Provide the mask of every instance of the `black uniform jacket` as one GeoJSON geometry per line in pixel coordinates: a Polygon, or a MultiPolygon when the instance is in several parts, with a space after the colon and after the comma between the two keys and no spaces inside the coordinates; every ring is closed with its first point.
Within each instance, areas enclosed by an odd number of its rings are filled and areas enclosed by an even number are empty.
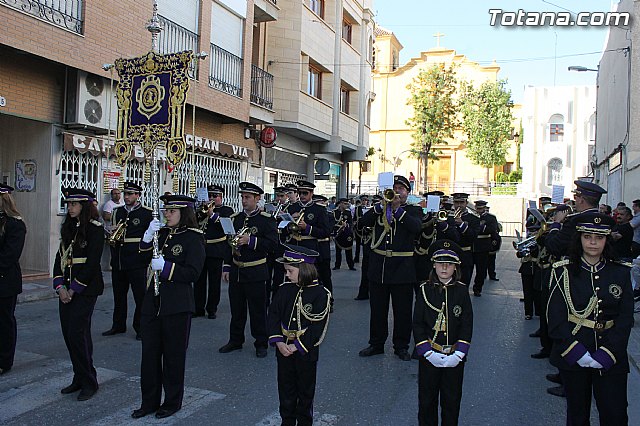
{"type": "Polygon", "coordinates": [[[329,238],[331,233],[332,228],[329,223],[325,208],[312,202],[309,206],[304,206],[300,201],[287,209],[288,213],[292,214],[297,213],[304,212],[303,220],[309,226],[301,233],[300,240],[296,238],[291,238],[290,243],[294,244],[314,250],[319,252],[318,244],[318,240],[329,238]]]}
{"type": "Polygon", "coordinates": [[[234,213],[231,207],[224,205],[219,207],[214,207],[212,216],[208,220],[205,228],[206,256],[214,258],[225,259],[230,248],[225,234],[220,221],[220,217],[231,217],[234,213]]]}
{"type": "Polygon", "coordinates": [[[362,231],[361,227],[358,227],[358,222],[362,217],[364,214],[364,208],[361,204],[355,208],[355,212],[353,220],[353,227],[354,235],[358,238],[356,239],[361,239],[362,237],[362,231]]]}
{"type": "Polygon", "coordinates": [[[360,223],[363,227],[373,227],[371,243],[371,250],[368,276],[369,282],[389,284],[412,283],[416,282],[414,254],[415,242],[421,230],[422,209],[418,206],[406,205],[400,206],[392,216],[391,229],[386,235],[382,236],[384,229],[383,215],[385,214],[381,203],[378,203],[361,218],[360,223]],[[380,241],[379,246],[375,246],[380,241]]]}
{"type": "Polygon", "coordinates": [[[633,322],[633,296],[631,287],[629,266],[604,260],[596,265],[590,265],[583,261],[578,275],[572,275],[572,267],[567,260],[554,263],[551,278],[551,292],[547,309],[549,335],[554,341],[550,362],[559,369],[570,370],[579,370],[578,360],[588,351],[594,359],[602,365],[606,374],[629,373],[627,346],[633,322]],[[588,306],[591,300],[595,305],[593,311],[587,316],[581,327],[577,326],[581,312],[588,306]]]}
{"type": "Polygon", "coordinates": [[[476,216],[468,212],[466,212],[461,215],[462,223],[458,227],[460,235],[459,246],[465,251],[471,251],[472,246],[473,246],[479,230],[480,226],[480,219],[476,216]]]}
{"type": "MultiPolygon", "coordinates": [[[[331,247],[330,238],[329,237],[325,238],[318,238],[318,248],[319,256],[321,261],[331,261],[331,247]]],[[[333,229],[335,225],[335,220],[333,212],[329,212],[324,206],[318,206],[323,209],[327,217],[327,221],[329,229],[333,229]]]]}
{"type": "Polygon", "coordinates": [[[238,251],[229,250],[224,262],[223,271],[230,273],[230,281],[239,282],[245,282],[264,281],[269,279],[269,269],[267,263],[267,256],[276,250],[278,243],[278,235],[276,229],[276,222],[271,214],[257,210],[249,216],[243,211],[231,215],[235,230],[240,231],[244,226],[249,229],[250,240],[248,244],[240,247],[238,251]]]}
{"type": "Polygon", "coordinates": [[[488,212],[481,215],[478,224],[478,233],[473,245],[473,252],[487,253],[493,251],[494,251],[491,240],[494,233],[497,233],[498,229],[498,223],[496,217],[488,212]]]}
{"type": "Polygon", "coordinates": [[[61,242],[55,260],[53,270],[53,288],[57,289],[62,285],[69,289],[73,289],[76,293],[88,296],[97,296],[103,293],[104,285],[101,267],[101,259],[104,243],[104,230],[102,224],[95,220],[91,220],[86,226],[86,241],[78,242],[75,237],[72,241],[71,248],[67,247],[61,242]]]}
{"type": "Polygon", "coordinates": [[[296,284],[286,282],[281,285],[275,295],[269,307],[267,325],[268,323],[269,343],[274,347],[278,341],[295,345],[299,354],[303,356],[309,356],[313,362],[318,359],[318,348],[324,336],[329,314],[331,293],[316,281],[311,286],[300,287],[296,284]],[[301,298],[300,318],[298,318],[298,303],[301,298]]]}
{"type": "Polygon", "coordinates": [[[114,210],[112,222],[114,226],[124,220],[126,223],[126,230],[124,239],[124,243],[116,245],[112,267],[122,270],[128,270],[148,267],[151,259],[151,252],[139,252],[139,247],[141,239],[153,218],[151,209],[138,203],[130,212],[123,206],[118,207],[114,210]]]}
{"type": "MultiPolygon", "coordinates": [[[[192,228],[175,228],[163,227],[158,232],[158,241],[161,254],[165,261],[164,269],[159,272],[159,295],[156,299],[154,288],[154,281],[151,274],[148,279],[148,287],[143,301],[142,314],[147,315],[169,315],[179,313],[195,311],[195,306],[193,288],[193,283],[198,280],[205,262],[205,244],[202,230],[192,228]]],[[[152,243],[140,242],[140,250],[146,253],[152,253],[152,243]]]]}
{"type": "Polygon", "coordinates": [[[432,269],[432,264],[431,260],[428,256],[428,252],[429,248],[436,240],[447,239],[458,243],[460,239],[460,234],[458,228],[451,217],[444,221],[431,220],[432,215],[428,214],[422,218],[422,231],[416,243],[415,251],[416,275],[419,282],[427,279],[432,269]]]}
{"type": "Polygon", "coordinates": [[[26,226],[20,217],[16,218],[8,216],[4,216],[0,221],[6,221],[4,227],[4,231],[0,236],[0,297],[10,297],[22,293],[22,279],[19,261],[24,246],[26,231],[26,226]]]}
{"type": "Polygon", "coordinates": [[[413,330],[416,349],[420,356],[431,350],[442,353],[451,354],[455,351],[460,351],[467,354],[470,346],[473,328],[473,311],[468,289],[464,283],[458,282],[446,285],[439,283],[426,282],[421,285],[416,298],[413,321],[413,330]],[[442,317],[437,310],[442,310],[442,317]],[[437,321],[440,316],[442,321],[437,321]]]}
{"type": "Polygon", "coordinates": [[[580,214],[593,213],[598,213],[598,208],[591,208],[581,212],[568,215],[563,224],[552,222],[551,227],[544,240],[544,244],[549,254],[554,256],[558,259],[567,255],[571,241],[575,232],[576,225],[579,221],[580,214]]]}

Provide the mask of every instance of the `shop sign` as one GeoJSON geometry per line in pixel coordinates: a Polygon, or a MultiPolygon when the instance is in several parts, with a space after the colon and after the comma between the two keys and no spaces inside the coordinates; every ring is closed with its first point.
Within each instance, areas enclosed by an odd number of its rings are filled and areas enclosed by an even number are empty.
{"type": "MultiPolygon", "coordinates": [[[[195,135],[195,151],[206,152],[233,158],[249,160],[253,157],[253,151],[245,147],[206,138],[195,135]]],[[[194,145],[194,136],[186,133],[185,138],[187,146],[190,147],[194,145]]]]}
{"type": "Polygon", "coordinates": [[[119,179],[122,173],[118,171],[104,171],[103,174],[104,189],[106,193],[107,192],[113,189],[117,189],[119,184],[119,179]]]}
{"type": "Polygon", "coordinates": [[[265,127],[260,133],[259,141],[261,146],[265,148],[271,148],[275,146],[275,142],[277,138],[277,131],[272,127],[265,127]]]}
{"type": "Polygon", "coordinates": [[[35,160],[20,160],[15,162],[16,176],[16,181],[15,183],[16,191],[21,192],[31,192],[35,191],[36,187],[36,183],[37,165],[35,160]]]}

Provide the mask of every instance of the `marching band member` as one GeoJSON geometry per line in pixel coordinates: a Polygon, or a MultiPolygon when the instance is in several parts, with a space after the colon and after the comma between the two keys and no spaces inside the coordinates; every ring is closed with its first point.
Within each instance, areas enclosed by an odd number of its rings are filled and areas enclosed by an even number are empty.
{"type": "MultiPolygon", "coordinates": [[[[195,309],[194,317],[204,316],[206,310],[209,319],[216,319],[217,309],[220,301],[221,287],[222,265],[229,247],[226,236],[219,221],[220,217],[229,217],[234,213],[232,208],[223,204],[224,188],[220,185],[208,185],[208,192],[210,206],[208,210],[201,219],[203,224],[201,228],[204,232],[206,245],[206,256],[205,265],[199,278],[194,287],[195,309]]],[[[203,213],[198,210],[198,214],[203,213]]]]}
{"type": "Polygon", "coordinates": [[[502,239],[500,234],[502,231],[502,227],[501,223],[497,221],[497,217],[490,213],[490,208],[488,205],[486,208],[486,214],[494,217],[496,221],[497,225],[497,229],[491,236],[491,249],[488,254],[487,272],[490,280],[495,281],[499,281],[496,272],[496,263],[497,253],[501,247],[502,239]]]}
{"type": "Polygon", "coordinates": [[[418,413],[419,425],[438,425],[438,406],[441,407],[442,425],[457,425],[461,403],[464,367],[471,340],[473,328],[473,315],[472,306],[468,290],[465,284],[459,281],[461,275],[460,264],[461,249],[455,242],[447,240],[440,240],[431,245],[430,256],[434,266],[428,281],[422,283],[415,304],[413,330],[419,362],[418,390],[419,394],[419,408],[418,413]]]}
{"type": "Polygon", "coordinates": [[[342,262],[342,252],[344,249],[347,264],[350,270],[355,270],[353,256],[353,220],[349,206],[349,202],[347,198],[340,198],[337,209],[332,212],[335,223],[333,233],[335,249],[335,265],[333,270],[339,270],[342,262]]]}
{"type": "Polygon", "coordinates": [[[422,211],[419,207],[405,204],[411,187],[408,180],[405,176],[395,175],[393,188],[394,194],[392,200],[377,204],[365,214],[361,220],[362,226],[368,226],[373,228],[368,272],[371,314],[369,346],[359,352],[359,356],[366,357],[384,353],[384,345],[388,336],[388,321],[389,299],[391,298],[393,305],[394,328],[393,335],[394,354],[404,361],[410,361],[411,357],[408,352],[409,342],[411,338],[411,318],[414,288],[416,282],[414,252],[415,242],[421,229],[422,211]]]}
{"type": "Polygon", "coordinates": [[[627,379],[629,371],[627,348],[633,321],[633,297],[628,264],[613,262],[609,236],[614,222],[610,216],[597,213],[581,214],[574,222],[575,232],[568,259],[554,263],[551,279],[552,288],[547,310],[549,334],[554,341],[550,363],[559,368],[567,399],[567,426],[590,425],[592,393],[595,398],[601,425],[627,425],[627,379]]]}
{"type": "Polygon", "coordinates": [[[73,367],[74,376],[71,384],[60,391],[65,395],[79,391],[78,401],[87,401],[98,391],[98,381],[92,358],[93,350],[91,331],[91,320],[97,297],[103,293],[104,285],[100,264],[104,241],[104,232],[95,203],[96,196],[88,190],[70,188],[63,190],[64,200],[67,206],[67,213],[61,229],[61,240],[53,268],[53,286],[59,297],[59,313],[62,332],[73,367]]]}
{"type": "MultiPolygon", "coordinates": [[[[267,282],[267,290],[274,294],[276,293],[278,288],[284,281],[285,274],[283,265],[275,261],[277,258],[282,256],[282,244],[286,243],[286,235],[280,227],[277,227],[278,239],[279,244],[278,245],[275,252],[270,254],[268,260],[271,280],[267,282]]],[[[288,189],[283,186],[274,188],[275,195],[275,199],[272,204],[274,208],[274,217],[278,225],[279,225],[282,220],[280,216],[282,213],[286,213],[289,206],[289,199],[287,196],[288,189]]]]}
{"type": "Polygon", "coordinates": [[[369,199],[368,195],[364,194],[359,197],[360,204],[356,206],[353,221],[353,227],[355,247],[354,256],[354,263],[359,263],[361,249],[362,243],[362,235],[361,235],[357,225],[358,221],[360,220],[364,213],[369,207],[369,199]]]}
{"type": "Polygon", "coordinates": [[[198,228],[194,208],[195,199],[187,196],[177,195],[162,195],[162,199],[166,226],[161,228],[159,220],[153,220],[144,234],[139,247],[142,252],[152,252],[154,233],[158,231],[158,239],[159,256],[151,260],[152,269],[158,277],[157,287],[153,276],[149,277],[142,307],[141,327],[142,341],[141,383],[142,402],[141,407],[132,413],[132,418],[140,418],[156,411],[156,418],[167,418],[181,409],[184,392],[184,379],[187,347],[188,347],[192,315],[195,309],[193,286],[200,276],[206,257],[203,231],[198,228]],[[165,396],[161,405],[161,397],[163,390],[165,396]]]}
{"type": "MultiPolygon", "coordinates": [[[[539,251],[538,246],[534,240],[529,247],[516,250],[516,256],[520,259],[521,263],[518,272],[520,272],[523,291],[525,320],[531,320],[534,314],[540,316],[540,299],[536,295],[534,288],[534,278],[537,272],[539,276],[539,268],[537,263],[539,251]]],[[[535,218],[531,215],[527,217],[526,228],[526,238],[534,238],[540,227],[535,218]]]]}
{"type": "MultiPolygon", "coordinates": [[[[332,257],[331,254],[331,240],[328,236],[327,238],[318,238],[318,250],[319,255],[316,264],[325,265],[330,265],[332,257]]],[[[312,197],[315,203],[323,209],[326,215],[329,229],[333,229],[334,225],[335,225],[333,212],[327,211],[328,198],[322,195],[314,194],[312,197]]],[[[332,282],[331,271],[324,267],[324,287],[328,289],[331,293],[333,287],[332,282]]],[[[333,298],[332,303],[331,312],[333,312],[333,298]]]]}
{"type": "Polygon", "coordinates": [[[473,294],[477,297],[481,296],[484,281],[487,275],[489,253],[492,249],[491,239],[493,234],[497,232],[498,226],[496,217],[486,212],[487,201],[479,200],[475,202],[475,210],[479,215],[479,222],[478,233],[473,245],[473,257],[475,269],[475,276],[473,288],[473,294]]]}
{"type": "Polygon", "coordinates": [[[328,290],[319,284],[318,275],[314,265],[319,253],[299,246],[286,245],[283,256],[277,260],[285,265],[287,281],[282,284],[269,308],[268,318],[269,330],[269,343],[277,348],[276,355],[278,367],[277,371],[279,400],[279,410],[282,420],[282,425],[311,425],[313,421],[313,403],[315,392],[316,374],[319,351],[319,346],[323,340],[328,326],[331,294],[328,290]]]}
{"type": "MultiPolygon", "coordinates": [[[[371,249],[372,227],[364,226],[359,219],[355,226],[361,235],[362,251],[361,278],[358,293],[354,300],[369,300],[369,289],[368,272],[371,249]]],[[[372,196],[373,204],[382,201],[382,197],[376,194],[372,196]]],[[[367,211],[371,208],[367,205],[367,211]]],[[[363,211],[363,215],[367,212],[363,211]]]]}
{"type": "Polygon", "coordinates": [[[24,245],[26,233],[26,227],[18,211],[14,200],[11,194],[14,189],[10,186],[0,183],[0,375],[4,374],[11,370],[14,360],[17,335],[17,325],[15,315],[15,311],[17,300],[17,295],[22,292],[22,277],[19,261],[24,245]]]}
{"type": "MultiPolygon", "coordinates": [[[[289,207],[294,205],[299,202],[298,187],[296,184],[290,183],[283,186],[286,190],[287,203],[289,207]]],[[[287,208],[287,212],[289,212],[288,210],[287,208]]]]}
{"type": "Polygon", "coordinates": [[[257,204],[264,190],[251,182],[241,182],[239,186],[243,210],[231,216],[237,235],[231,240],[232,250],[228,251],[223,267],[223,279],[229,283],[229,296],[231,316],[229,341],[219,349],[219,353],[227,353],[241,349],[245,339],[244,334],[248,308],[250,318],[251,334],[255,340],[254,345],[258,359],[266,357],[268,341],[266,326],[266,289],[269,273],[266,257],[276,249],[277,239],[276,222],[271,214],[261,211],[257,204]]]}
{"type": "Polygon", "coordinates": [[[463,252],[461,258],[461,268],[462,274],[461,281],[468,285],[470,285],[474,267],[474,263],[472,249],[480,226],[479,219],[468,211],[467,207],[469,194],[460,192],[452,194],[453,204],[456,213],[454,217],[456,225],[460,234],[460,239],[459,244],[463,252]]]}
{"type": "Polygon", "coordinates": [[[129,287],[131,288],[136,306],[133,319],[133,326],[137,339],[141,340],[140,329],[140,312],[146,286],[147,270],[151,257],[149,252],[140,253],[139,248],[141,238],[152,220],[152,212],[150,208],[141,204],[140,199],[143,187],[133,182],[125,182],[123,191],[125,204],[115,209],[112,214],[112,223],[114,230],[120,225],[126,227],[121,240],[113,241],[114,247],[111,263],[112,271],[112,287],[114,298],[113,323],[110,329],[102,333],[104,337],[126,332],[127,312],[127,298],[129,287]]]}

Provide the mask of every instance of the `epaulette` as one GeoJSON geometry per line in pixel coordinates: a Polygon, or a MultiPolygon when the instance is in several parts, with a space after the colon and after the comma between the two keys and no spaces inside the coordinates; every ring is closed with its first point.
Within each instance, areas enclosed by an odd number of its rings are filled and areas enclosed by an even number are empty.
{"type": "Polygon", "coordinates": [[[551,267],[556,268],[568,265],[570,262],[570,260],[569,259],[565,259],[553,263],[551,267]]]}
{"type": "Polygon", "coordinates": [[[101,227],[104,225],[100,222],[96,220],[92,219],[91,218],[90,223],[91,223],[96,226],[101,227]]]}
{"type": "Polygon", "coordinates": [[[229,217],[232,218],[233,218],[237,216],[240,212],[236,212],[234,213],[229,217]]]}
{"type": "Polygon", "coordinates": [[[261,214],[260,215],[271,218],[274,217],[271,214],[264,211],[263,211],[259,213],[261,214]]]}
{"type": "Polygon", "coordinates": [[[629,262],[621,260],[614,260],[613,263],[619,264],[619,265],[631,268],[632,267],[635,265],[631,262],[629,262]]]}
{"type": "Polygon", "coordinates": [[[20,216],[14,216],[13,218],[17,220],[23,221],[23,218],[20,216]]]}
{"type": "Polygon", "coordinates": [[[150,207],[145,205],[141,205],[141,208],[148,209],[146,210],[152,211],[154,210],[150,207]]]}
{"type": "Polygon", "coordinates": [[[194,228],[190,227],[191,228],[187,228],[187,229],[200,234],[204,234],[204,231],[198,228],[194,228]]]}

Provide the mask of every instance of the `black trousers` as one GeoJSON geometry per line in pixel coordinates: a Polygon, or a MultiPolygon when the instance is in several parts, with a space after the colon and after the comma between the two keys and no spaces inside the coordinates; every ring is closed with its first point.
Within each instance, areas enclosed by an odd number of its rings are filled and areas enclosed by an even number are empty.
{"type": "Polygon", "coordinates": [[[333,294],[332,275],[330,261],[330,259],[323,259],[316,263],[316,268],[318,272],[319,279],[323,286],[333,294]]]}
{"type": "Polygon", "coordinates": [[[414,283],[392,284],[386,284],[371,282],[369,287],[370,297],[370,335],[369,344],[376,347],[383,347],[388,336],[388,322],[389,300],[391,298],[393,313],[393,346],[395,350],[408,349],[411,337],[412,325],[413,291],[414,283]]]}
{"type": "Polygon", "coordinates": [[[285,357],[276,349],[277,365],[277,371],[279,402],[279,410],[283,426],[311,426],[313,422],[313,404],[316,382],[317,360],[313,361],[309,354],[303,356],[296,352],[292,355],[285,357]]]}
{"type": "Polygon", "coordinates": [[[354,253],[353,257],[354,263],[359,263],[362,243],[362,239],[356,235],[354,234],[354,244],[355,246],[354,253]]]}
{"type": "Polygon", "coordinates": [[[17,324],[15,316],[15,311],[17,300],[17,295],[6,297],[0,297],[0,369],[8,369],[12,367],[14,361],[17,336],[17,324]]]}
{"type": "Polygon", "coordinates": [[[467,285],[470,285],[474,267],[474,263],[473,254],[469,251],[463,251],[461,259],[461,270],[462,274],[461,281],[467,285]]]}
{"type": "Polygon", "coordinates": [[[476,292],[481,293],[487,273],[488,259],[488,252],[473,252],[473,258],[475,269],[475,276],[474,280],[473,291],[476,292]]]}
{"type": "Polygon", "coordinates": [[[266,281],[241,282],[241,283],[231,280],[229,284],[229,297],[231,314],[230,331],[230,342],[236,344],[243,344],[245,340],[244,333],[247,317],[247,308],[249,313],[251,334],[255,338],[254,346],[266,348],[268,339],[266,327],[266,318],[267,314],[266,303],[266,281]]]}
{"type": "Polygon", "coordinates": [[[370,255],[370,248],[363,247],[362,257],[361,272],[361,278],[357,298],[369,298],[369,290],[368,271],[370,255]]]}
{"type": "Polygon", "coordinates": [[[274,261],[272,277],[271,291],[274,296],[279,287],[285,280],[285,272],[284,265],[274,261]]]}
{"type": "Polygon", "coordinates": [[[161,407],[171,410],[181,409],[184,392],[184,383],[186,356],[189,341],[192,313],[188,312],[169,315],[159,316],[143,315],[141,323],[142,345],[141,378],[142,408],[148,411],[155,410],[161,406],[161,397],[163,388],[165,396],[161,407]]]}
{"type": "Polygon", "coordinates": [[[207,257],[201,274],[194,287],[195,311],[196,315],[203,315],[205,311],[209,314],[216,314],[221,295],[221,285],[222,267],[223,259],[211,257],[207,257]]]}
{"type": "Polygon", "coordinates": [[[98,389],[97,375],[92,360],[93,347],[91,333],[91,322],[93,312],[97,298],[96,296],[83,296],[79,294],[74,294],[71,301],[66,304],[59,302],[59,317],[63,336],[73,367],[74,376],[72,382],[79,385],[84,389],[98,389]]]}
{"type": "Polygon", "coordinates": [[[128,299],[128,293],[129,287],[131,287],[136,307],[134,312],[133,327],[137,334],[140,330],[140,312],[146,288],[146,268],[141,268],[126,270],[119,270],[114,268],[112,271],[112,286],[114,298],[114,307],[112,328],[119,330],[126,330],[128,299]]]}
{"type": "Polygon", "coordinates": [[[550,295],[549,283],[550,275],[550,268],[541,270],[540,276],[541,278],[540,317],[540,340],[542,348],[541,351],[549,353],[551,352],[552,342],[548,334],[547,311],[546,312],[547,305],[550,295]]]}
{"type": "MultiPolygon", "coordinates": [[[[524,297],[524,305],[525,315],[534,316],[534,305],[537,309],[534,303],[534,286],[533,284],[534,280],[534,276],[532,275],[521,274],[521,278],[524,297]]],[[[536,308],[535,313],[540,314],[536,308]]]]}
{"type": "Polygon", "coordinates": [[[496,271],[496,261],[497,253],[495,252],[490,252],[488,255],[487,272],[490,279],[494,279],[497,278],[496,271]]]}
{"type": "Polygon", "coordinates": [[[341,249],[338,245],[334,243],[335,249],[335,268],[338,269],[341,267],[342,261],[342,251],[346,252],[345,253],[346,262],[349,268],[354,268],[353,251],[352,249],[341,249]]]}
{"type": "Polygon", "coordinates": [[[567,426],[590,426],[590,420],[592,393],[598,410],[600,425],[605,426],[628,426],[628,420],[627,409],[628,405],[627,396],[627,374],[605,374],[601,376],[598,370],[589,368],[582,368],[578,371],[560,370],[562,380],[566,395],[567,407],[567,426]]]}
{"type": "Polygon", "coordinates": [[[452,368],[448,367],[437,368],[424,358],[420,358],[419,363],[419,374],[418,378],[419,396],[418,420],[420,426],[438,426],[438,404],[441,409],[442,426],[457,426],[458,422],[462,393],[464,370],[464,363],[462,362],[457,366],[452,368]]]}

